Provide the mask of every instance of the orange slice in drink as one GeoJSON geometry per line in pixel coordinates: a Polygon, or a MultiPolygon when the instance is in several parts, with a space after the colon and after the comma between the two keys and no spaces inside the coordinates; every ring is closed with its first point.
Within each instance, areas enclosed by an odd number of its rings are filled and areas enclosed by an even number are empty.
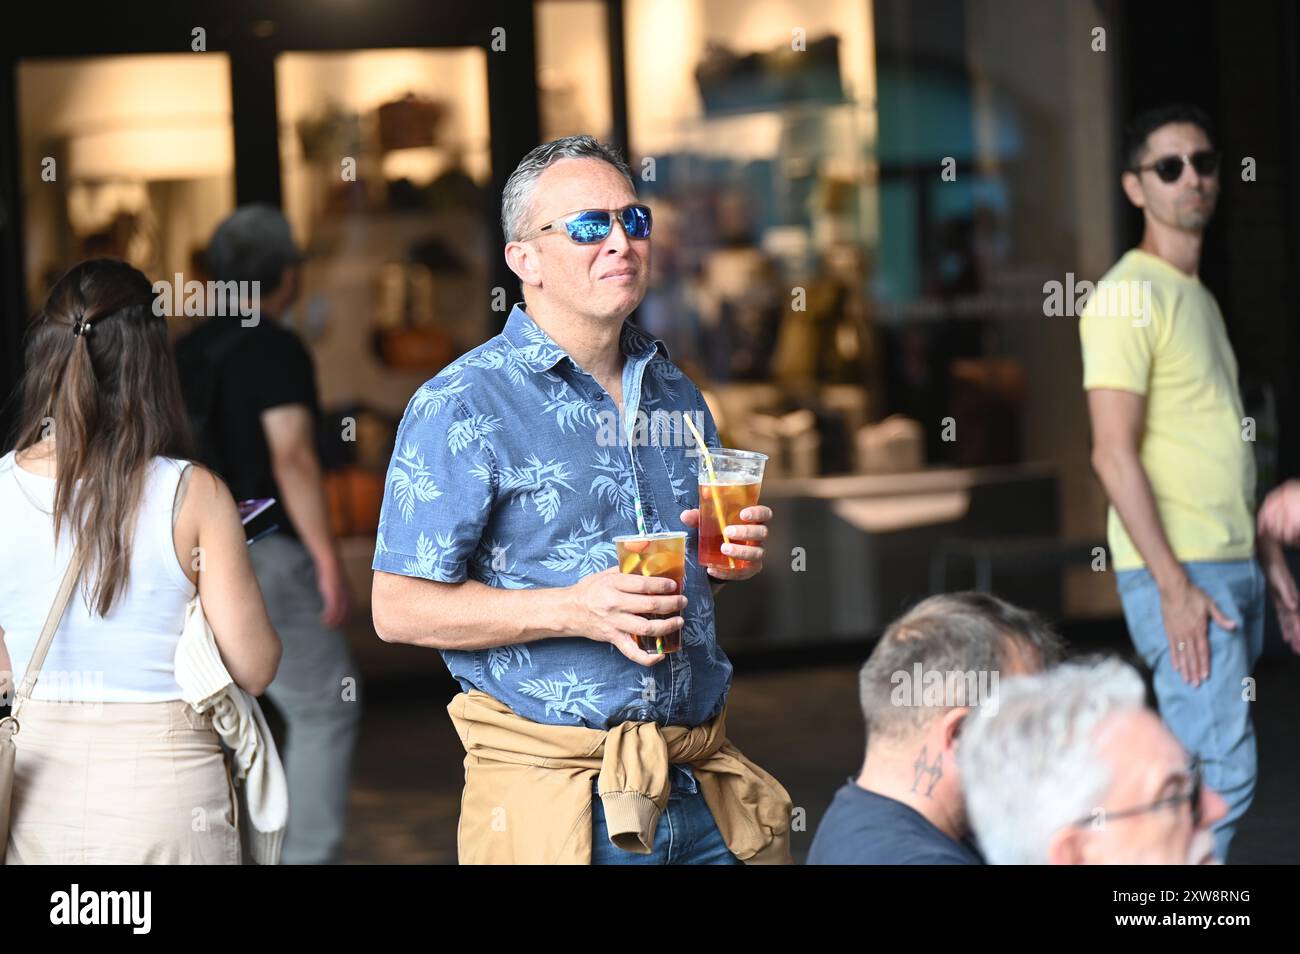
{"type": "Polygon", "coordinates": [[[650,546],[651,540],[626,540],[621,543],[625,551],[638,554],[642,553],[650,546]]]}
{"type": "Polygon", "coordinates": [[[677,555],[670,552],[658,552],[646,558],[641,569],[642,575],[657,576],[666,573],[673,569],[678,563],[677,555]]]}
{"type": "Polygon", "coordinates": [[[626,574],[631,573],[636,571],[640,558],[636,553],[626,553],[622,558],[620,565],[620,572],[626,574]]]}

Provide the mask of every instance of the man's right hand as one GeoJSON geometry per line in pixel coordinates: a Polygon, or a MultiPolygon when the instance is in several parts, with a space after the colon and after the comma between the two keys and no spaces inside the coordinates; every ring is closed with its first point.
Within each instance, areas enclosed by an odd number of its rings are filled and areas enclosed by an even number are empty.
{"type": "Polygon", "coordinates": [[[1209,596],[1185,578],[1160,592],[1161,611],[1174,667],[1188,684],[1197,687],[1210,676],[1210,651],[1207,633],[1207,619],[1211,617],[1225,630],[1234,630],[1237,624],[1222,613],[1209,596]]]}
{"type": "Polygon", "coordinates": [[[567,630],[572,634],[610,643],[629,659],[641,665],[652,666],[666,658],[661,654],[643,652],[638,646],[633,636],[665,637],[685,626],[681,616],[658,620],[644,618],[650,615],[664,615],[681,612],[687,604],[686,596],[674,594],[675,583],[663,578],[621,573],[616,566],[602,572],[589,575],[568,588],[567,630]]]}
{"type": "Polygon", "coordinates": [[[346,621],[350,606],[350,600],[345,577],[338,559],[334,558],[317,565],[317,584],[323,604],[320,620],[323,625],[330,627],[339,627],[346,621]]]}

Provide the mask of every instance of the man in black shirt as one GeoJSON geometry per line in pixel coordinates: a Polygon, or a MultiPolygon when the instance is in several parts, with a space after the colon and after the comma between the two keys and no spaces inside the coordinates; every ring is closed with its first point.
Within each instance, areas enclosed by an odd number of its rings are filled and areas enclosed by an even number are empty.
{"type": "Polygon", "coordinates": [[[217,282],[238,284],[239,307],[225,307],[175,345],[181,382],[204,463],[222,476],[236,499],[275,497],[277,502],[265,516],[280,529],[252,545],[250,552],[267,607],[285,649],[280,667],[267,693],[286,720],[288,740],[284,756],[291,812],[282,857],[284,863],[328,863],[338,860],[345,831],[352,751],[359,718],[358,675],[342,628],[349,602],[336,543],[332,537],[316,442],[318,407],[312,358],[295,333],[277,321],[298,295],[301,257],[283,214],[268,205],[243,206],[218,226],[207,249],[207,265],[217,282]]]}
{"type": "Polygon", "coordinates": [[[1059,657],[1060,641],[1038,617],[987,594],[970,592],[935,596],[925,600],[890,625],[860,672],[860,697],[867,728],[867,750],[861,772],[839,790],[817,829],[808,864],[984,864],[972,843],[955,756],[963,723],[976,705],[995,705],[1000,678],[1038,671],[1059,657]]]}

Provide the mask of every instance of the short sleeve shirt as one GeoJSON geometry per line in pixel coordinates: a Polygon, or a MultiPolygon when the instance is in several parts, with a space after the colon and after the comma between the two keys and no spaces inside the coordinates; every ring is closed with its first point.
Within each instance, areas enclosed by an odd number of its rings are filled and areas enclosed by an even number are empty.
{"type": "Polygon", "coordinates": [[[808,858],[809,865],[980,865],[985,862],[968,843],[956,841],[908,805],[884,795],[863,789],[851,778],[837,793],[818,827],[808,858]]]}
{"type": "Polygon", "coordinates": [[[210,433],[221,459],[220,472],[236,500],[271,497],[278,499],[263,519],[267,525],[276,524],[287,536],[297,535],[280,500],[283,495],[276,485],[269,446],[261,419],[263,411],[287,405],[303,405],[313,420],[313,441],[319,409],[314,368],[309,351],[294,332],[266,316],[255,325],[244,326],[238,319],[217,317],[207,321],[175,344],[181,385],[190,409],[206,404],[206,396],[196,395],[195,390],[211,389],[210,433]]]}
{"type": "Polygon", "coordinates": [[[687,726],[704,723],[722,711],[733,667],[716,642],[713,599],[706,571],[696,560],[696,532],[680,523],[681,511],[698,507],[698,453],[681,416],[688,413],[710,446],[718,447],[717,428],[698,388],[672,363],[664,344],[627,321],[621,328],[623,413],[595,379],[583,369],[517,304],[501,333],[453,362],[415,392],[403,414],[388,471],[373,569],[454,584],[470,578],[493,587],[519,589],[568,586],[617,564],[613,536],[637,532],[635,501],[639,494],[647,531],[687,531],[683,648],[649,669],[632,662],[610,644],[576,636],[471,651],[442,651],[445,662],[463,689],[485,691],[532,721],[606,729],[628,720],[687,726]]]}
{"type": "MultiPolygon", "coordinates": [[[[1146,396],[1146,414],[1140,454],[1167,538],[1177,558],[1186,561],[1249,559],[1254,547],[1255,466],[1250,433],[1238,389],[1237,365],[1218,304],[1199,279],[1140,249],[1132,249],[1098,282],[1082,313],[1080,324],[1085,389],[1116,389],[1146,396]]],[[[1134,569],[1145,565],[1113,506],[1108,516],[1108,536],[1116,570],[1134,569]]]]}

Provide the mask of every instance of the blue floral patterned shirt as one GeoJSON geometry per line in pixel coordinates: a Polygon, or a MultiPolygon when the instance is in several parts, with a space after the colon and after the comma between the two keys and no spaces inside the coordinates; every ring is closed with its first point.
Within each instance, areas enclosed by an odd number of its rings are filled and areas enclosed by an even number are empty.
{"type": "Polygon", "coordinates": [[[470,578],[498,588],[565,587],[617,563],[613,536],[637,532],[634,499],[639,488],[647,531],[688,531],[683,648],[651,668],[631,662],[610,644],[579,637],[557,638],[471,651],[443,651],[444,660],[464,691],[479,688],[533,721],[605,729],[629,720],[696,726],[719,714],[730,686],[732,665],[715,640],[714,603],[707,573],[697,562],[697,533],[680,523],[680,512],[698,506],[697,453],[680,416],[689,414],[711,448],[719,445],[716,427],[699,390],[671,361],[664,344],[627,321],[622,328],[624,416],[611,398],[519,305],[514,307],[502,332],[446,367],[414,393],[402,417],[387,476],[373,569],[454,584],[470,578]]]}

